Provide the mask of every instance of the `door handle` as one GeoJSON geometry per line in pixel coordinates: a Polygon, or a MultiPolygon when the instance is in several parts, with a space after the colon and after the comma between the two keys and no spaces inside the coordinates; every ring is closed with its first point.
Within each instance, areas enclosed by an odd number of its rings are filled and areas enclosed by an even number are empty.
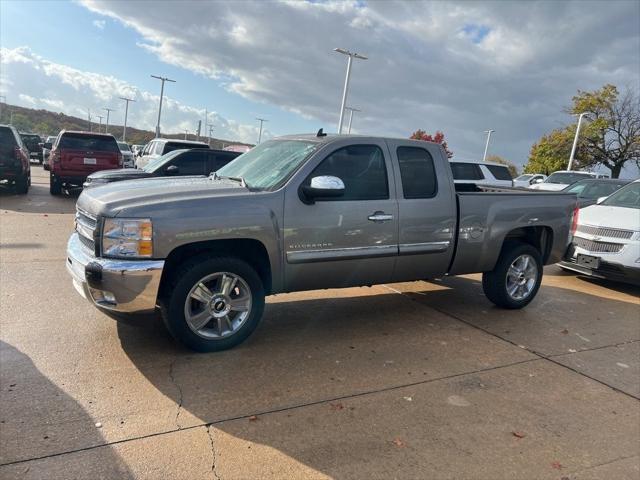
{"type": "Polygon", "coordinates": [[[381,222],[388,221],[393,219],[393,215],[389,214],[385,214],[385,213],[381,211],[377,211],[367,217],[369,221],[377,222],[381,222]]]}

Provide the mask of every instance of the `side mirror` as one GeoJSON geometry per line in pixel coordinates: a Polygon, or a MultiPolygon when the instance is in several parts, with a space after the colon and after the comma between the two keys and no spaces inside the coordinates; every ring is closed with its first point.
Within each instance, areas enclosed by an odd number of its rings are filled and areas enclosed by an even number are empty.
{"type": "Polygon", "coordinates": [[[50,150],[52,149],[52,143],[50,142],[46,142],[44,143],[43,144],[43,148],[50,150]]]}
{"type": "Polygon", "coordinates": [[[603,196],[598,198],[596,203],[599,204],[600,204],[609,197],[605,196],[603,196]]]}
{"type": "Polygon", "coordinates": [[[532,180],[530,184],[536,184],[543,183],[544,180],[541,178],[536,178],[532,180]]]}
{"type": "Polygon", "coordinates": [[[333,176],[318,176],[311,179],[310,185],[302,185],[300,189],[300,197],[303,202],[309,204],[313,204],[316,198],[336,198],[344,195],[345,187],[344,183],[340,178],[333,176]]]}
{"type": "Polygon", "coordinates": [[[170,165],[165,169],[165,173],[168,175],[178,175],[179,173],[179,167],[175,165],[170,165]]]}

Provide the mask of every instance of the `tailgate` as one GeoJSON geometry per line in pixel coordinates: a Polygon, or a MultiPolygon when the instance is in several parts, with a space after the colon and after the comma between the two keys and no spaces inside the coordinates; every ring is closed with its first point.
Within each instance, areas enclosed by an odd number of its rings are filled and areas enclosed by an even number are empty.
{"type": "Polygon", "coordinates": [[[114,152],[73,150],[62,150],[60,156],[61,168],[64,170],[70,170],[89,173],[101,170],[120,168],[120,155],[114,152]]]}

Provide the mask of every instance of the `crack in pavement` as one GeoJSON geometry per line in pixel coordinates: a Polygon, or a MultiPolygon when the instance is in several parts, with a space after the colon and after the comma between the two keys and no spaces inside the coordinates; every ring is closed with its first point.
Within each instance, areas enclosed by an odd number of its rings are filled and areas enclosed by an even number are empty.
{"type": "Polygon", "coordinates": [[[169,371],[169,376],[173,384],[176,388],[178,392],[179,398],[177,404],[177,409],[175,417],[175,423],[178,430],[181,430],[182,428],[179,422],[179,418],[182,410],[183,398],[183,392],[181,387],[174,377],[174,367],[178,360],[177,358],[170,364],[169,371]]]}
{"type": "Polygon", "coordinates": [[[208,436],[210,441],[212,458],[211,471],[215,480],[220,480],[220,476],[218,474],[216,470],[216,455],[213,434],[211,431],[213,425],[209,424],[206,427],[208,436]]]}

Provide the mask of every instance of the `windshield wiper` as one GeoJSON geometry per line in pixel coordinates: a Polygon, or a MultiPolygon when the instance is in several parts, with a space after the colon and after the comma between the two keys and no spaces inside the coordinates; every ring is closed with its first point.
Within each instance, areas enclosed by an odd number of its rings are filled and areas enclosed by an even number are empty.
{"type": "Polygon", "coordinates": [[[218,175],[215,171],[213,174],[213,179],[216,180],[226,179],[238,182],[241,186],[241,187],[248,188],[248,185],[243,177],[230,176],[218,175]]]}

